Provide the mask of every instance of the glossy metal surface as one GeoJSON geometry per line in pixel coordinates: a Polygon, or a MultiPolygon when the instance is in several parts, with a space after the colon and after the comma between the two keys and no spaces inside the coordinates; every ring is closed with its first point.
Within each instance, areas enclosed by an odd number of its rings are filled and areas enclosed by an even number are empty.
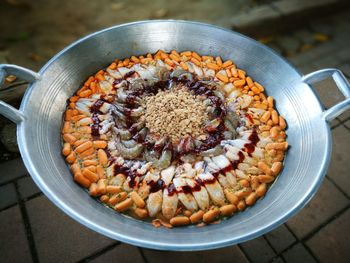
{"type": "MultiPolygon", "coordinates": [[[[106,236],[139,246],[166,250],[200,250],[216,248],[242,242],[264,234],[281,224],[301,209],[312,197],[321,183],[328,165],[331,148],[330,129],[324,117],[323,108],[310,87],[303,82],[314,78],[304,78],[288,63],[268,48],[251,39],[236,33],[209,25],[182,21],[147,21],[118,26],[101,31],[84,38],[71,45],[50,60],[39,72],[41,79],[37,81],[27,90],[20,108],[25,120],[18,123],[18,142],[25,164],[34,180],[48,197],[67,214],[88,227],[106,236]],[[108,65],[114,59],[155,52],[159,49],[170,50],[193,50],[201,54],[219,55],[225,59],[231,59],[257,81],[265,86],[267,94],[275,97],[277,109],[288,121],[288,141],[291,146],[285,161],[285,168],[265,197],[254,206],[217,225],[198,228],[193,226],[173,229],[154,228],[150,224],[120,215],[106,208],[88,195],[83,189],[73,182],[71,174],[61,155],[61,142],[60,133],[62,117],[67,98],[71,96],[89,75],[108,65]]],[[[330,120],[340,113],[339,109],[328,116],[330,120]]]]}

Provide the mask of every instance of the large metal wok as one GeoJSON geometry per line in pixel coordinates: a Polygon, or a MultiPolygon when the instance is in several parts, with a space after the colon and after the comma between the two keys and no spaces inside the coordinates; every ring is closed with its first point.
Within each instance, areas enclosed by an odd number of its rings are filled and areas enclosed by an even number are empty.
{"type": "Polygon", "coordinates": [[[84,225],[108,237],[139,246],[167,250],[201,250],[221,247],[245,241],[266,233],[284,222],[299,211],[313,197],[322,181],[329,163],[331,151],[331,136],[328,122],[350,107],[350,93],[349,84],[341,72],[335,69],[325,69],[303,76],[285,60],[268,48],[251,39],[237,33],[210,25],[184,21],[144,21],[112,27],[90,35],[70,45],[50,60],[38,73],[13,65],[0,65],[0,80],[7,74],[14,74],[31,83],[18,110],[0,101],[0,113],[18,124],[17,137],[22,157],[29,172],[36,183],[49,199],[70,216],[84,225]],[[61,154],[61,141],[60,132],[63,112],[66,106],[66,101],[89,75],[108,65],[113,59],[128,57],[132,55],[156,52],[159,48],[168,51],[174,49],[180,51],[189,50],[233,60],[241,68],[247,71],[252,78],[264,85],[267,93],[275,98],[278,111],[285,117],[288,123],[288,141],[291,146],[287,154],[283,171],[266,196],[252,207],[219,224],[200,228],[193,226],[169,229],[155,228],[150,224],[121,215],[105,207],[91,197],[72,180],[72,175],[61,154]],[[309,84],[331,76],[347,99],[325,111],[309,84]]]}

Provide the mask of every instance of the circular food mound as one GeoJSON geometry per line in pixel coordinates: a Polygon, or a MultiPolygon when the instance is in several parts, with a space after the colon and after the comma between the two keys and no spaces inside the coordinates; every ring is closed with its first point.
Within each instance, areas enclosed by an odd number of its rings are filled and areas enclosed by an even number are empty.
{"type": "Polygon", "coordinates": [[[146,220],[151,219],[154,226],[158,227],[162,225],[168,227],[195,224],[201,225],[217,222],[220,218],[227,217],[252,205],[266,193],[269,184],[273,182],[281,170],[285,152],[288,147],[285,130],[287,122],[275,111],[273,97],[265,97],[263,86],[249,78],[244,71],[237,68],[230,60],[223,62],[220,57],[200,56],[194,52],[186,51],[179,54],[175,51],[168,53],[159,50],[156,54],[130,58],[113,62],[106,70],[102,70],[90,77],[69,101],[64,117],[62,132],[64,142],[62,152],[71,168],[74,180],[83,187],[88,188],[91,196],[98,197],[103,203],[119,212],[123,212],[137,218],[146,220]]]}

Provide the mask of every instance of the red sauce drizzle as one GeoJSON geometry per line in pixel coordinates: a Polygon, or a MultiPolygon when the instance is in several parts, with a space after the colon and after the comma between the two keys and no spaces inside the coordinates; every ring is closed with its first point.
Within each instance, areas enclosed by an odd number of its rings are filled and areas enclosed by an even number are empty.
{"type": "Polygon", "coordinates": [[[165,185],[164,181],[162,179],[158,179],[156,182],[154,181],[153,180],[147,183],[150,187],[150,193],[158,192],[160,190],[164,189],[165,185]]]}
{"type": "Polygon", "coordinates": [[[99,99],[90,107],[90,111],[92,115],[92,119],[93,123],[91,126],[91,133],[94,140],[95,138],[95,140],[100,138],[99,129],[100,131],[100,125],[99,127],[100,121],[98,115],[103,113],[100,110],[100,109],[104,102],[104,100],[99,99]]]}
{"type": "Polygon", "coordinates": [[[251,155],[254,151],[257,143],[259,142],[259,138],[257,133],[255,129],[253,129],[253,131],[251,135],[250,135],[248,139],[250,140],[250,143],[246,143],[244,146],[246,149],[246,151],[250,157],[251,155]]]}

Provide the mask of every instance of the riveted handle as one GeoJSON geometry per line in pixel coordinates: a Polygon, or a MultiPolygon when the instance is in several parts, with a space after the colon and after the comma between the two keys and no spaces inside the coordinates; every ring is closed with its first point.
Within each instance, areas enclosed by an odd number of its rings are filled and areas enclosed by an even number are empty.
{"type": "Polygon", "coordinates": [[[345,97],[345,99],[337,104],[328,109],[323,112],[323,117],[326,121],[330,121],[334,119],[348,109],[350,109],[350,85],[348,81],[344,75],[341,71],[337,69],[330,68],[328,69],[324,69],[313,72],[306,75],[302,77],[302,81],[306,83],[310,84],[321,81],[327,78],[332,77],[338,88],[342,93],[345,97]]]}
{"type": "MultiPolygon", "coordinates": [[[[19,66],[8,64],[0,64],[0,87],[2,86],[4,82],[7,75],[14,75],[19,78],[29,82],[30,83],[32,83],[40,79],[40,75],[37,73],[33,71],[19,66]]],[[[23,112],[2,101],[0,101],[0,114],[5,116],[5,117],[18,124],[18,123],[22,122],[25,118],[23,112]]]]}

